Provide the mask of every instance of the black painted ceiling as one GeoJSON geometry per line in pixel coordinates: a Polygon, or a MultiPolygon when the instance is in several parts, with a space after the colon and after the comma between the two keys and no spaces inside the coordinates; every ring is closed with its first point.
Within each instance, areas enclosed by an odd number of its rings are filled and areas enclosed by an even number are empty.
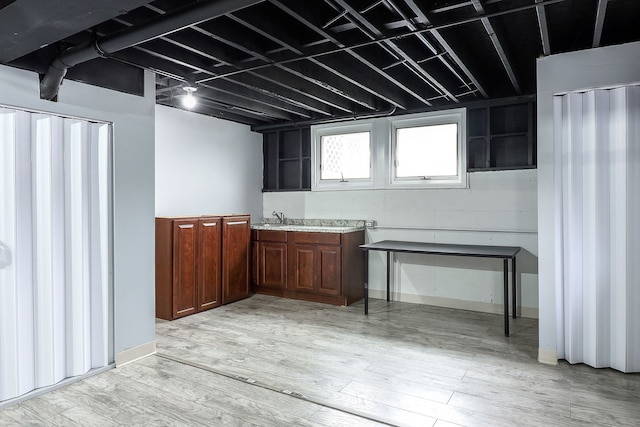
{"type": "Polygon", "coordinates": [[[135,34],[138,28],[151,22],[167,21],[210,3],[218,4],[219,13],[193,18],[188,24],[133,42],[129,47],[113,52],[100,51],[103,56],[70,68],[66,77],[133,93],[141,93],[141,68],[156,72],[157,103],[182,108],[183,86],[195,85],[199,102],[193,111],[248,124],[259,130],[274,125],[417,111],[535,93],[535,60],[540,56],[640,40],[640,0],[266,0],[262,1],[126,0],[99,1],[95,0],[0,0],[0,62],[45,73],[50,62],[67,48],[95,43],[100,48],[102,42],[123,33],[135,34]]]}

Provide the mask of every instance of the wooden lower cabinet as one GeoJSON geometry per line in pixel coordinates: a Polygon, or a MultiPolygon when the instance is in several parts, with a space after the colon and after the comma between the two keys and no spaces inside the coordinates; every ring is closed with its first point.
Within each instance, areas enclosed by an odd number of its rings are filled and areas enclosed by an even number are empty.
{"type": "Polygon", "coordinates": [[[315,245],[292,243],[291,242],[289,252],[290,263],[289,278],[292,290],[299,292],[315,292],[317,276],[317,251],[315,245]]]}
{"type": "Polygon", "coordinates": [[[263,259],[268,260],[268,262],[263,262],[259,271],[260,279],[260,283],[264,286],[281,289],[286,289],[287,271],[287,244],[275,242],[262,242],[259,248],[260,252],[259,256],[263,259]]]}
{"type": "Polygon", "coordinates": [[[363,282],[364,255],[358,246],[364,243],[364,231],[349,233],[315,233],[254,230],[252,239],[254,268],[253,288],[255,292],[299,299],[343,305],[350,304],[364,297],[363,282]]]}
{"type": "Polygon", "coordinates": [[[288,256],[287,243],[287,231],[254,231],[252,233],[253,271],[252,283],[255,291],[266,293],[270,290],[284,292],[287,287],[287,260],[288,256]]]}
{"type": "Polygon", "coordinates": [[[220,261],[221,251],[220,218],[213,218],[211,219],[199,219],[198,224],[199,258],[197,266],[198,272],[198,283],[197,281],[198,294],[197,303],[198,311],[202,311],[207,309],[216,307],[221,305],[221,266],[220,261]]]}
{"type": "Polygon", "coordinates": [[[325,295],[339,296],[341,292],[341,278],[342,266],[341,247],[337,246],[317,246],[317,272],[316,281],[317,287],[314,292],[325,295]]]}
{"type": "Polygon", "coordinates": [[[222,239],[222,303],[225,304],[250,296],[250,216],[237,216],[235,217],[226,217],[222,219],[223,234],[222,239]]]}
{"type": "Polygon", "coordinates": [[[160,217],[156,219],[156,317],[171,320],[216,307],[249,296],[249,216],[221,217],[160,217]]]}

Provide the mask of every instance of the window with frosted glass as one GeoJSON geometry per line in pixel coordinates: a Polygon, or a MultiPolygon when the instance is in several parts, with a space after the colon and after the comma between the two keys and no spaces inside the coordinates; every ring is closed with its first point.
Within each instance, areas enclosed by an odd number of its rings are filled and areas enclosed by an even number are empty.
{"type": "Polygon", "coordinates": [[[371,177],[370,162],[371,155],[370,142],[370,132],[343,133],[342,134],[324,135],[320,139],[320,148],[321,180],[334,180],[347,181],[351,179],[368,179],[371,177]]]}

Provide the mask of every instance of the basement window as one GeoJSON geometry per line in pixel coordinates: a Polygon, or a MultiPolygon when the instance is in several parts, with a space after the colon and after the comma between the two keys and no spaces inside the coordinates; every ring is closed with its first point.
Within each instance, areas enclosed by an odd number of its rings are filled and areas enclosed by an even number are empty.
{"type": "Polygon", "coordinates": [[[390,164],[389,168],[390,176],[389,184],[393,187],[404,187],[408,188],[421,187],[466,187],[466,163],[464,130],[465,116],[464,109],[451,112],[413,116],[391,121],[390,164]]]}
{"type": "Polygon", "coordinates": [[[325,124],[311,127],[312,155],[312,190],[402,189],[421,188],[463,188],[467,186],[466,154],[466,108],[436,112],[415,114],[390,118],[386,117],[368,120],[358,120],[344,124],[325,124]]]}
{"type": "Polygon", "coordinates": [[[314,189],[323,189],[367,188],[371,186],[372,180],[371,160],[372,146],[372,130],[371,123],[367,122],[356,125],[336,126],[312,129],[314,172],[314,189]]]}

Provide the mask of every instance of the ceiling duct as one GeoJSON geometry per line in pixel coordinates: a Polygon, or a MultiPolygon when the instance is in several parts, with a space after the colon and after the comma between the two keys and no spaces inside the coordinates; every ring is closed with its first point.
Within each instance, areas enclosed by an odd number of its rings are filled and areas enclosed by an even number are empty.
{"type": "Polygon", "coordinates": [[[0,10],[1,10],[15,2],[17,0],[0,0],[0,10]]]}
{"type": "Polygon", "coordinates": [[[198,3],[194,6],[185,8],[169,14],[164,15],[139,26],[130,28],[87,44],[67,49],[52,61],[47,72],[42,79],[40,85],[40,99],[53,100],[57,97],[59,88],[68,69],[78,64],[114,53],[119,51],[180,30],[193,25],[263,2],[265,0],[212,0],[198,3]]]}

